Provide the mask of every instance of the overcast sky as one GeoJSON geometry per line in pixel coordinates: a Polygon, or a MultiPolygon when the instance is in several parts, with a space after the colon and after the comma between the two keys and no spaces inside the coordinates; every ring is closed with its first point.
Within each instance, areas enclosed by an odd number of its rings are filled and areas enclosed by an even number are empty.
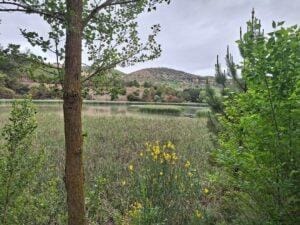
{"type": "MultiPolygon", "coordinates": [[[[245,22],[250,19],[252,6],[254,7],[258,18],[262,20],[262,24],[266,31],[270,31],[272,20],[279,21],[285,20],[288,25],[300,24],[300,0],[172,0],[170,5],[161,5],[156,12],[146,13],[139,18],[140,26],[140,33],[145,34],[148,32],[151,25],[159,23],[162,29],[158,37],[158,41],[162,46],[163,52],[161,57],[153,61],[139,64],[135,66],[120,69],[125,72],[131,72],[140,69],[150,67],[167,67],[181,70],[199,75],[213,75],[216,56],[218,53],[222,59],[225,55],[226,47],[228,44],[237,62],[239,59],[239,54],[235,42],[239,37],[239,26],[245,27],[245,22]]],[[[46,24],[37,17],[27,16],[20,14],[10,14],[8,15],[0,14],[0,18],[2,21],[0,25],[0,44],[4,46],[8,43],[19,43],[25,49],[31,46],[20,35],[18,28],[23,28],[30,27],[30,30],[35,29],[41,32],[45,32],[48,28],[46,24]]]]}

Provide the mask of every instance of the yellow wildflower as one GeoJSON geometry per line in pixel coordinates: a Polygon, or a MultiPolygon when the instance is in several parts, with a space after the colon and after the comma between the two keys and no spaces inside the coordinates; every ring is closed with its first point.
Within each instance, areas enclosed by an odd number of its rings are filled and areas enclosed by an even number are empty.
{"type": "Polygon", "coordinates": [[[167,146],[167,148],[174,150],[175,148],[174,144],[170,141],[168,141],[167,146]]]}
{"type": "Polygon", "coordinates": [[[152,151],[154,155],[159,155],[160,153],[160,148],[157,144],[155,147],[154,145],[152,151]]]}
{"type": "Polygon", "coordinates": [[[163,174],[163,172],[160,172],[160,176],[164,175],[163,174]]]}
{"type": "Polygon", "coordinates": [[[202,213],[198,210],[195,210],[195,216],[198,218],[202,219],[203,217],[202,213]]]}
{"type": "Polygon", "coordinates": [[[143,208],[142,204],[138,202],[135,202],[133,205],[134,210],[135,209],[139,209],[143,208]]]}
{"type": "Polygon", "coordinates": [[[176,161],[178,158],[176,154],[177,153],[172,153],[172,160],[176,161]]]}
{"type": "Polygon", "coordinates": [[[167,153],[163,153],[163,156],[166,161],[170,161],[172,157],[171,154],[167,153]]]}
{"type": "Polygon", "coordinates": [[[143,157],[144,153],[143,155],[143,152],[140,152],[140,157],[143,157]]]}
{"type": "Polygon", "coordinates": [[[190,161],[186,161],[185,166],[185,168],[189,168],[191,164],[190,161]]]}
{"type": "Polygon", "coordinates": [[[204,188],[203,191],[205,194],[208,194],[209,192],[210,191],[206,188],[204,188]]]}
{"type": "Polygon", "coordinates": [[[134,169],[133,165],[129,165],[128,169],[131,171],[135,170],[134,169]]]}
{"type": "Polygon", "coordinates": [[[132,217],[137,217],[139,215],[140,211],[143,207],[141,203],[137,202],[133,203],[131,206],[131,210],[129,210],[128,214],[132,217]]]}
{"type": "Polygon", "coordinates": [[[188,172],[188,176],[191,177],[193,176],[192,172],[188,172]]]}

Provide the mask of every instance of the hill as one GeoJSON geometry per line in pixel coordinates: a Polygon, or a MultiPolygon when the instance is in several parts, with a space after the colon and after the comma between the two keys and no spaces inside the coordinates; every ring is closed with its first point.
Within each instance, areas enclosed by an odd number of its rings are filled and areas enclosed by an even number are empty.
{"type": "Polygon", "coordinates": [[[171,84],[178,83],[188,85],[204,85],[206,82],[207,77],[211,82],[213,79],[213,77],[205,76],[199,76],[181,71],[173,69],[167,68],[148,68],[146,69],[138,70],[138,71],[125,75],[124,76],[124,81],[128,82],[136,80],[140,83],[144,83],[145,81],[155,83],[162,83],[171,84]]]}

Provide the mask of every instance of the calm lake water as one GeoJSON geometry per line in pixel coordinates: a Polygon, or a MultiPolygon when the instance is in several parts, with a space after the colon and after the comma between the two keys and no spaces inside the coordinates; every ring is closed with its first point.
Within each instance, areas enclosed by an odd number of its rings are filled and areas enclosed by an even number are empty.
{"type": "MultiPolygon", "coordinates": [[[[93,104],[87,104],[83,103],[83,114],[89,116],[101,116],[122,115],[126,116],[129,115],[133,115],[146,116],[149,114],[139,112],[138,108],[145,106],[149,107],[170,108],[177,108],[182,110],[181,116],[194,117],[198,111],[203,110],[207,110],[207,107],[190,105],[157,105],[145,104],[147,105],[139,104],[138,105],[132,104],[93,104]]],[[[38,103],[37,106],[38,112],[57,113],[61,115],[63,114],[63,105],[60,103],[50,103],[52,104],[44,103],[38,103]]],[[[8,112],[10,109],[11,103],[2,103],[0,106],[0,114],[4,112],[8,112]]],[[[171,115],[157,114],[163,116],[169,116],[171,115]]],[[[155,114],[150,114],[153,115],[155,114]]]]}

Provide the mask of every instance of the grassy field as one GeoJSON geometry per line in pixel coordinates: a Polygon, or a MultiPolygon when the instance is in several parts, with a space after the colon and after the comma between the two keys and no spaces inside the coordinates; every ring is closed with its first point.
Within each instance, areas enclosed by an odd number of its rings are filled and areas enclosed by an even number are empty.
{"type": "MultiPolygon", "coordinates": [[[[156,142],[165,143],[170,140],[175,145],[178,152],[184,160],[188,160],[196,171],[198,177],[203,178],[203,185],[205,185],[205,175],[210,169],[208,162],[208,155],[213,146],[209,139],[210,135],[206,127],[206,118],[192,118],[168,116],[149,115],[119,114],[113,115],[94,110],[87,107],[84,111],[83,119],[85,139],[84,140],[84,156],[87,197],[87,205],[91,205],[87,211],[92,220],[96,220],[102,222],[106,221],[108,217],[122,214],[131,203],[125,188],[120,183],[130,176],[127,167],[133,163],[138,163],[139,154],[145,147],[145,142],[156,142]]],[[[64,168],[64,149],[63,126],[63,118],[60,106],[55,105],[46,107],[39,107],[37,115],[38,127],[34,143],[34,150],[39,151],[44,151],[46,156],[45,171],[41,171],[41,179],[58,179],[56,187],[61,194],[53,203],[52,209],[58,206],[61,208],[56,210],[57,217],[65,218],[63,174],[64,168]]],[[[9,108],[5,106],[0,106],[0,129],[8,120],[9,112],[9,108]]]]}
{"type": "MultiPolygon", "coordinates": [[[[109,168],[116,168],[125,167],[135,156],[138,151],[142,148],[146,142],[160,141],[162,142],[170,140],[187,156],[197,163],[200,158],[205,162],[206,153],[211,148],[211,144],[208,139],[209,133],[206,127],[206,119],[195,119],[180,117],[176,117],[141,115],[128,115],[124,114],[112,116],[105,111],[97,111],[87,108],[84,112],[83,118],[85,138],[85,154],[87,165],[93,165],[93,171],[87,173],[87,175],[109,168]],[[107,161],[113,161],[108,164],[107,161]]],[[[63,130],[63,116],[58,106],[53,107],[49,106],[47,107],[41,107],[38,111],[37,115],[38,123],[38,130],[36,137],[35,144],[37,148],[43,148],[55,156],[56,164],[63,169],[64,158],[63,153],[64,149],[63,130]]],[[[1,107],[0,118],[0,127],[2,127],[8,119],[10,109],[7,107],[1,107]]]]}

